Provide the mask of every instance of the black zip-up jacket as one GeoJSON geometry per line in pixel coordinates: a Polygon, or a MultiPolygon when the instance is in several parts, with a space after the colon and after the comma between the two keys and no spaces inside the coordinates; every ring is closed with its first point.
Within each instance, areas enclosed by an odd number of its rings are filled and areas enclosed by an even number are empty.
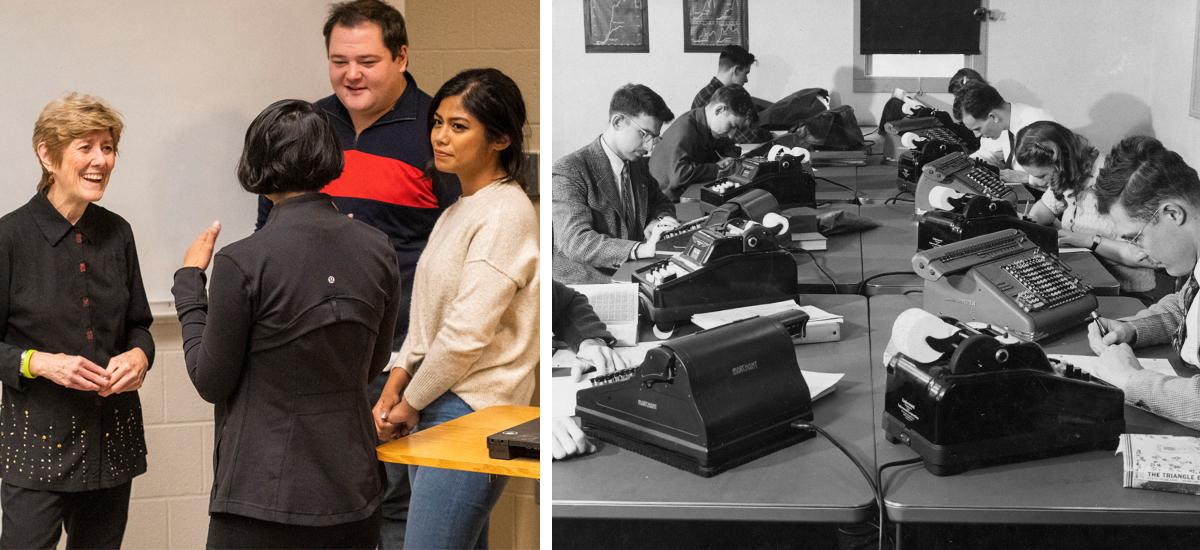
{"type": "Polygon", "coordinates": [[[204,273],[195,267],[177,270],[173,292],[182,328],[185,359],[189,375],[202,398],[215,404],[214,480],[209,510],[287,524],[318,526],[346,523],[368,517],[379,504],[384,477],[375,454],[376,434],[364,388],[385,366],[390,356],[390,337],[398,313],[400,280],[395,254],[382,233],[339,212],[328,195],[311,192],[276,204],[262,230],[217,252],[212,263],[212,286],[206,297],[204,273]]]}
{"type": "MultiPolygon", "coordinates": [[[[345,167],[341,176],[321,190],[332,197],[339,210],[385,233],[398,259],[404,285],[401,308],[392,344],[392,350],[398,350],[407,331],[410,293],[416,265],[437,219],[462,193],[456,175],[436,173],[432,179],[424,174],[432,159],[432,150],[427,120],[432,98],[419,88],[412,75],[405,72],[406,88],[393,108],[356,136],[350,114],[335,94],[314,102],[330,120],[343,149],[345,167]]],[[[256,229],[263,227],[271,208],[270,201],[260,196],[256,229]]]]}

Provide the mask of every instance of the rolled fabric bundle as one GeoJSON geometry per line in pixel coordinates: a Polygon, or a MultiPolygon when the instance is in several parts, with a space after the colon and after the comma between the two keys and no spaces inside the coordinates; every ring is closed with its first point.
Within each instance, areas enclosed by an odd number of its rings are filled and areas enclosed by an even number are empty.
{"type": "Polygon", "coordinates": [[[887,365],[896,353],[902,353],[917,362],[928,363],[941,357],[943,353],[931,348],[926,338],[944,339],[958,332],[958,328],[945,322],[938,317],[920,308],[910,308],[899,315],[894,323],[891,337],[884,353],[884,364],[887,365]]]}

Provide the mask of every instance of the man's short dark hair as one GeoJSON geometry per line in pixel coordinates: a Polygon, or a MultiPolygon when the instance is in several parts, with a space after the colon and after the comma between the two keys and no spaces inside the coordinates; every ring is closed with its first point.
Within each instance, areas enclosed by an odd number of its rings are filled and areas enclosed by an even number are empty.
{"type": "Polygon", "coordinates": [[[736,45],[727,45],[721,52],[719,58],[719,70],[723,71],[733,67],[740,68],[748,68],[756,62],[756,57],[743,47],[736,45]]]}
{"type": "Polygon", "coordinates": [[[244,148],[237,169],[237,176],[244,190],[258,194],[289,192],[318,191],[341,174],[344,164],[341,147],[331,123],[319,109],[307,101],[291,99],[278,101],[269,106],[257,116],[247,129],[244,148]]]}
{"type": "Polygon", "coordinates": [[[1118,200],[1129,217],[1136,219],[1150,219],[1166,200],[1181,200],[1193,206],[1200,207],[1200,180],[1195,169],[1187,165],[1180,155],[1165,148],[1159,140],[1146,136],[1132,136],[1124,139],[1113,147],[1098,175],[1094,191],[1097,199],[1097,208],[1101,214],[1106,214],[1118,200]]]}
{"type": "Polygon", "coordinates": [[[637,84],[628,84],[615,91],[610,102],[609,117],[618,113],[634,118],[646,114],[664,123],[673,120],[675,116],[665,103],[661,96],[645,85],[637,84]]]}
{"type": "Polygon", "coordinates": [[[718,89],[709,100],[708,105],[723,104],[730,108],[735,115],[746,117],[751,124],[756,123],[758,119],[758,112],[751,96],[742,86],[735,84],[729,84],[718,89]]]}
{"type": "Polygon", "coordinates": [[[954,101],[954,114],[960,121],[966,113],[977,119],[986,118],[991,111],[1003,107],[1005,100],[994,87],[983,82],[970,81],[957,91],[954,101]]]}
{"type": "Polygon", "coordinates": [[[964,67],[956,72],[950,79],[948,86],[948,93],[955,94],[965,85],[970,82],[978,82],[988,84],[985,78],[977,71],[973,69],[964,67]]]}
{"type": "Polygon", "coordinates": [[[331,5],[329,14],[323,29],[326,48],[328,51],[332,29],[336,26],[352,28],[367,22],[377,24],[381,29],[384,44],[394,58],[399,56],[401,48],[408,45],[405,21],[401,13],[390,5],[380,0],[352,0],[331,5]]]}

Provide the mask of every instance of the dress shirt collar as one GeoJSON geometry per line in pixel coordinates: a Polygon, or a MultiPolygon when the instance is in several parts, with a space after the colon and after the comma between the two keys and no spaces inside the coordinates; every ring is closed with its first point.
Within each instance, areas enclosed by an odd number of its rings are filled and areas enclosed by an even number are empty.
{"type": "Polygon", "coordinates": [[[50,202],[48,198],[48,189],[36,193],[34,197],[29,201],[30,211],[35,221],[47,242],[52,246],[57,245],[74,227],[88,239],[94,237],[97,224],[97,211],[100,207],[89,203],[77,223],[73,226],[50,202]]]}
{"type": "Polygon", "coordinates": [[[619,193],[623,193],[621,186],[621,174],[624,168],[626,162],[617,155],[607,144],[603,135],[599,138],[602,147],[609,161],[614,174],[614,180],[618,186],[619,193]]]}

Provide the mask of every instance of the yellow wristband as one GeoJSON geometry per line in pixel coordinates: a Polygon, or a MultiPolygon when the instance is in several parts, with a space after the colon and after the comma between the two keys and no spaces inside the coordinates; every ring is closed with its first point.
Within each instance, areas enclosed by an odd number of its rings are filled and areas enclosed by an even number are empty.
{"type": "Polygon", "coordinates": [[[37,377],[29,371],[31,359],[36,352],[36,350],[29,349],[22,353],[21,360],[21,374],[26,378],[32,379],[37,377]]]}

